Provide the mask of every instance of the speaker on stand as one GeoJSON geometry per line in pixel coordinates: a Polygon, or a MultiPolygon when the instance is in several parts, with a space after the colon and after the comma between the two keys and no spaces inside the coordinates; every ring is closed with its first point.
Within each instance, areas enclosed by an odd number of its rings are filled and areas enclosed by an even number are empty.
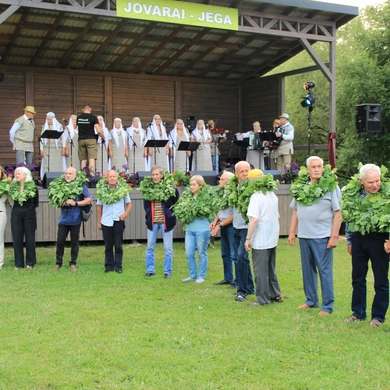
{"type": "Polygon", "coordinates": [[[48,172],[44,174],[42,181],[42,188],[47,189],[48,189],[50,183],[54,180],[60,177],[63,173],[64,172],[48,172]]]}

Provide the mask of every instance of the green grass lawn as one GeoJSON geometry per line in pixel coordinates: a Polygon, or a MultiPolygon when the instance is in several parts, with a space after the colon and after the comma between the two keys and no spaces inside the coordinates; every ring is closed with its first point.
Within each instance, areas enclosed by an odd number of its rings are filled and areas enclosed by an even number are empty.
{"type": "MultiPolygon", "coordinates": [[[[0,274],[1,297],[0,302],[0,389],[352,389],[389,389],[389,355],[390,333],[383,332],[390,326],[371,328],[368,321],[350,324],[342,323],[350,314],[351,266],[345,243],[341,241],[335,252],[335,311],[330,317],[319,317],[317,309],[300,311],[295,308],[304,302],[298,246],[290,247],[285,239],[281,239],[278,249],[277,266],[284,302],[261,307],[250,307],[245,303],[234,302],[234,293],[225,286],[212,285],[223,278],[219,242],[209,250],[209,267],[206,282],[200,285],[180,282],[188,275],[183,242],[175,242],[174,271],[171,281],[163,279],[163,245],[158,243],[156,276],[145,279],[144,246],[124,245],[124,274],[104,273],[104,248],[100,246],[81,246],[77,273],[70,272],[67,266],[54,273],[55,247],[38,247],[38,265],[31,271],[25,270],[13,271],[13,248],[6,248],[6,262],[0,274]]],[[[368,308],[373,294],[372,276],[370,270],[368,308]]]]}

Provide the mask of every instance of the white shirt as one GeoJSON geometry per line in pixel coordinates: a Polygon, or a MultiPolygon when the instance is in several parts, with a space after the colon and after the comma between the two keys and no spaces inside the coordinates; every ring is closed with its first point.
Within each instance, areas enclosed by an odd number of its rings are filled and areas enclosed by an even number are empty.
{"type": "Polygon", "coordinates": [[[255,193],[251,196],[249,205],[248,207],[247,216],[258,219],[257,225],[251,240],[252,249],[268,249],[276,247],[279,237],[279,227],[278,198],[273,192],[268,192],[264,194],[260,191],[255,193]]]}

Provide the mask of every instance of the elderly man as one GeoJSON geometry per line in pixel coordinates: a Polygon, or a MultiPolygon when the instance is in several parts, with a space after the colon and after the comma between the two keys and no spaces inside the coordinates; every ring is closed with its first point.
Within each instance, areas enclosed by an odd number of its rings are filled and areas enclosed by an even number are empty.
{"type": "Polygon", "coordinates": [[[97,141],[99,136],[105,141],[104,133],[100,125],[97,117],[91,114],[92,109],[90,105],[87,104],[82,107],[83,114],[77,116],[76,122],[78,127],[78,132],[79,136],[78,141],[78,153],[81,166],[81,169],[85,168],[88,164],[89,171],[95,172],[95,161],[97,158],[98,150],[97,141]]]}
{"type": "MultiPolygon", "coordinates": [[[[247,295],[254,294],[254,286],[249,257],[245,249],[245,243],[247,236],[248,227],[240,213],[239,213],[237,201],[233,206],[233,215],[234,241],[236,250],[237,268],[237,275],[238,287],[236,299],[237,302],[245,302],[247,295]]],[[[247,178],[250,168],[249,162],[241,161],[235,165],[235,175],[237,179],[237,187],[233,190],[238,194],[240,187],[247,178]]]]}
{"type": "MultiPolygon", "coordinates": [[[[233,262],[236,268],[237,267],[236,260],[236,251],[234,242],[233,215],[233,207],[226,205],[226,207],[218,211],[214,220],[210,225],[211,235],[214,238],[220,230],[221,255],[223,264],[224,276],[223,280],[214,284],[215,285],[228,285],[233,288],[237,288],[238,284],[234,281],[233,270],[233,262]]],[[[225,186],[234,175],[232,172],[225,171],[220,177],[219,186],[222,190],[225,186]]],[[[225,192],[222,201],[227,198],[225,192]]]]}
{"type": "MultiPolygon", "coordinates": [[[[59,219],[57,239],[56,256],[56,264],[53,270],[57,270],[62,267],[63,263],[64,248],[67,236],[70,231],[71,247],[71,259],[69,265],[72,272],[76,271],[76,266],[79,250],[79,235],[82,218],[82,214],[81,207],[89,205],[91,202],[91,197],[85,184],[80,183],[81,191],[78,195],[71,194],[68,199],[65,200],[61,206],[61,214],[59,219]]],[[[77,171],[73,166],[66,169],[64,176],[65,180],[61,178],[54,180],[62,183],[63,189],[62,187],[63,192],[67,192],[66,187],[72,186],[72,184],[77,178],[77,171]]],[[[51,195],[51,191],[49,188],[49,199],[51,195]]]]}
{"type": "Polygon", "coordinates": [[[285,166],[289,168],[291,163],[291,157],[293,153],[293,146],[294,132],[294,128],[289,121],[289,116],[287,113],[283,113],[279,116],[280,124],[281,124],[279,130],[275,134],[280,140],[280,144],[277,150],[278,159],[277,160],[277,168],[283,175],[285,166]]]}
{"type": "Polygon", "coordinates": [[[164,174],[160,166],[154,166],[151,170],[151,178],[145,178],[141,185],[140,191],[143,192],[144,198],[145,220],[147,227],[146,271],[145,277],[150,277],[155,275],[155,248],[159,229],[161,230],[164,246],[164,279],[171,279],[173,256],[173,231],[176,224],[176,219],[171,208],[177,201],[179,197],[178,190],[169,183],[163,183],[164,174]],[[146,183],[149,183],[152,187],[146,192],[146,183]],[[167,186],[172,187],[168,189],[162,190],[167,186]]]}
{"type": "Polygon", "coordinates": [[[16,165],[23,163],[27,165],[33,163],[34,143],[34,138],[35,126],[34,117],[36,113],[34,106],[26,106],[24,109],[24,115],[16,119],[10,131],[10,140],[13,144],[13,148],[16,152],[16,165]]]}
{"type": "Polygon", "coordinates": [[[322,159],[317,156],[312,156],[307,159],[307,175],[300,174],[300,180],[292,186],[291,191],[293,199],[290,205],[293,211],[288,239],[290,245],[295,245],[295,232],[298,225],[298,235],[300,247],[304,291],[307,299],[303,305],[298,306],[298,309],[319,308],[317,271],[320,276],[322,296],[323,301],[319,315],[324,316],[329,315],[333,310],[334,301],[333,278],[333,250],[337,245],[341,220],[341,215],[339,201],[341,196],[339,188],[334,180],[326,180],[323,176],[324,168],[322,159]]]}
{"type": "MultiPolygon", "coordinates": [[[[366,320],[366,298],[367,293],[366,278],[368,270],[368,261],[371,260],[371,265],[374,277],[374,284],[375,294],[371,309],[371,319],[370,326],[379,326],[383,324],[389,303],[389,281],[388,277],[389,265],[389,259],[386,249],[389,250],[385,241],[389,238],[389,233],[379,233],[379,229],[377,225],[371,226],[368,230],[371,232],[364,234],[358,231],[351,232],[352,228],[350,227],[352,220],[348,220],[347,231],[348,253],[352,255],[352,285],[353,289],[351,307],[352,311],[352,315],[343,321],[349,323],[366,320]]],[[[378,198],[387,196],[381,194],[381,189],[382,185],[380,168],[373,164],[366,164],[361,167],[359,173],[361,188],[358,194],[359,198],[367,198],[367,202],[360,202],[360,207],[365,214],[371,212],[372,217],[382,209],[373,208],[377,202],[370,202],[369,197],[374,194],[378,194],[378,198]]],[[[344,191],[342,201],[343,201],[343,213],[344,215],[344,204],[344,200],[349,196],[344,191]]],[[[370,218],[371,224],[373,220],[380,220],[377,218],[370,218]]],[[[352,216],[360,213],[348,213],[352,216]]],[[[355,203],[359,201],[362,199],[356,199],[355,203]]],[[[348,204],[345,207],[348,208],[348,204]]]]}
{"type": "MultiPolygon", "coordinates": [[[[268,190],[265,194],[261,191],[257,191],[251,195],[247,213],[249,220],[247,236],[245,243],[245,248],[248,253],[252,249],[252,258],[255,277],[257,300],[247,304],[251,306],[261,306],[274,302],[283,303],[279,282],[276,272],[276,248],[279,237],[279,222],[278,199],[274,192],[268,190]]],[[[261,170],[255,169],[249,172],[248,177],[249,180],[260,180],[264,175],[261,170]]]]}
{"type": "Polygon", "coordinates": [[[123,236],[125,228],[125,220],[131,211],[132,205],[129,193],[131,189],[122,178],[118,179],[118,175],[116,171],[111,170],[107,172],[106,179],[102,179],[98,182],[97,193],[97,207],[98,227],[103,233],[103,238],[105,245],[105,273],[116,271],[119,275],[123,272],[122,268],[123,252],[123,236]],[[115,248],[115,257],[114,254],[114,246],[115,248]]]}

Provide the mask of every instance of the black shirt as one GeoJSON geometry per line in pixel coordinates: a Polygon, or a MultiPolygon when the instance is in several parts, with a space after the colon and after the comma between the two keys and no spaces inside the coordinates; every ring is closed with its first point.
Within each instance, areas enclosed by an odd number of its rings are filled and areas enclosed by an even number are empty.
{"type": "Polygon", "coordinates": [[[77,116],[77,123],[79,134],[79,140],[93,139],[97,140],[98,138],[98,134],[95,134],[95,130],[94,126],[95,124],[99,124],[97,117],[91,114],[87,113],[80,114],[82,115],[77,116]]]}

